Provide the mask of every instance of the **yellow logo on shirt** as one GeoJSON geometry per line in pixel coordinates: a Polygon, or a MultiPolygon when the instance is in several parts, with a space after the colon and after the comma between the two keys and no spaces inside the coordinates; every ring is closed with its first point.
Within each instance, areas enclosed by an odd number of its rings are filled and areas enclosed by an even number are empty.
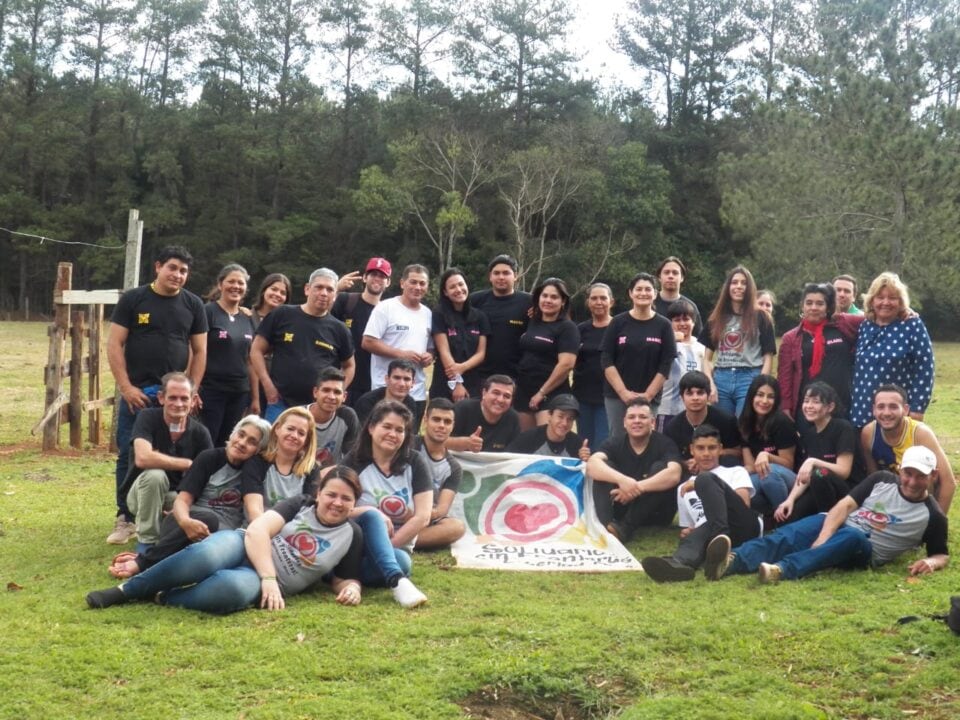
{"type": "Polygon", "coordinates": [[[512,319],[507,322],[511,325],[523,325],[525,321],[521,320],[512,319]]]}
{"type": "Polygon", "coordinates": [[[319,347],[323,348],[327,350],[333,351],[336,349],[331,345],[320,340],[315,340],[315,345],[319,347]]]}
{"type": "Polygon", "coordinates": [[[352,327],[353,318],[348,318],[345,322],[346,327],[349,329],[352,327]]]}
{"type": "Polygon", "coordinates": [[[289,342],[293,342],[294,338],[294,333],[284,333],[283,341],[289,343],[289,342]]]}
{"type": "Polygon", "coordinates": [[[150,321],[150,313],[138,313],[138,324],[143,325],[148,325],[150,321]]]}

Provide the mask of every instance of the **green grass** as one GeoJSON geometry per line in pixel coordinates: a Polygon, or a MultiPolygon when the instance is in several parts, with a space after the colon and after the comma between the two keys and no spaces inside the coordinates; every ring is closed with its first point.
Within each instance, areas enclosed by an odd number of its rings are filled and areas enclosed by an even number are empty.
{"type": "MultiPolygon", "coordinates": [[[[361,607],[340,608],[327,592],[293,598],[284,613],[249,611],[222,618],[144,604],[96,612],[85,609],[85,592],[112,584],[105,570],[114,549],[102,542],[112,523],[112,458],[101,450],[43,456],[28,430],[42,414],[41,370],[46,357],[45,326],[2,323],[0,337],[5,350],[0,381],[5,400],[0,429],[0,718],[481,718],[821,718],[954,718],[960,716],[960,641],[941,624],[926,619],[898,627],[900,616],[943,612],[960,587],[954,567],[912,583],[906,580],[907,558],[877,572],[829,573],[775,587],[760,586],[750,577],[658,587],[640,574],[587,575],[502,573],[456,570],[448,553],[417,556],[413,575],[431,603],[415,613],[401,610],[385,591],[367,591],[361,607]]],[[[960,345],[938,345],[937,399],[928,419],[945,437],[952,457],[960,447],[960,345]]],[[[676,541],[673,531],[642,536],[630,546],[637,556],[670,551],[676,541]]]]}

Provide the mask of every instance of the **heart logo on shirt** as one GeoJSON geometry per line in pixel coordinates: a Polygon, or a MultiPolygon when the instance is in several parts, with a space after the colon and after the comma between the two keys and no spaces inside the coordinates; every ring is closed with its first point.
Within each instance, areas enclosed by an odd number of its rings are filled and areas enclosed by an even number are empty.
{"type": "Polygon", "coordinates": [[[379,508],[383,513],[389,517],[393,518],[402,516],[406,508],[406,505],[403,500],[395,495],[390,495],[381,500],[379,508]]]}
{"type": "Polygon", "coordinates": [[[553,504],[542,503],[532,506],[523,503],[519,503],[509,508],[504,516],[504,523],[515,532],[523,534],[528,534],[553,521],[559,517],[559,509],[553,504]]]}

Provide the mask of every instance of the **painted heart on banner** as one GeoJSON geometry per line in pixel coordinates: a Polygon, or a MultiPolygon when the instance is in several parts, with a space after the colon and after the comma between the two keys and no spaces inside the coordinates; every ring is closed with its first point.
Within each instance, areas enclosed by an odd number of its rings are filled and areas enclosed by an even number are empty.
{"type": "Polygon", "coordinates": [[[556,506],[551,504],[541,503],[531,507],[523,503],[519,503],[509,508],[504,515],[504,523],[512,530],[518,533],[528,534],[557,519],[561,513],[556,506]]]}

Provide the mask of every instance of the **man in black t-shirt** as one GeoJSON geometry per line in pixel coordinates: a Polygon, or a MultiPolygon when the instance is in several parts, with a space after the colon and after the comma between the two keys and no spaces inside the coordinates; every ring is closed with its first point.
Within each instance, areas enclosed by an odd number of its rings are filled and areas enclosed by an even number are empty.
{"type": "Polygon", "coordinates": [[[467,399],[456,403],[453,435],[447,442],[447,448],[454,451],[493,452],[504,452],[507,446],[520,432],[519,416],[511,406],[516,383],[509,377],[504,375],[493,375],[485,379],[480,399],[467,399]]]}
{"type": "Polygon", "coordinates": [[[587,464],[587,473],[593,482],[593,496],[598,518],[610,532],[624,542],[629,541],[641,526],[669,526],[677,512],[676,488],[681,479],[681,462],[679,450],[669,438],[653,430],[655,421],[650,402],[643,398],[636,398],[627,405],[624,421],[625,433],[608,438],[598,450],[592,454],[587,464]]]}
{"type": "Polygon", "coordinates": [[[193,385],[184,373],[170,373],[164,376],[158,398],[161,407],[144,409],[137,417],[132,432],[132,444],[128,449],[131,461],[127,476],[121,487],[130,512],[135,516],[136,530],[139,539],[138,552],[150,548],[159,538],[163,512],[171,509],[183,474],[202,451],[214,447],[209,433],[199,420],[189,415],[193,394],[193,385]]]}
{"type": "Polygon", "coordinates": [[[578,457],[584,462],[590,459],[590,451],[587,442],[571,429],[579,416],[579,403],[573,395],[564,393],[554,397],[547,405],[548,417],[546,424],[532,428],[522,433],[507,446],[507,452],[574,458],[578,457]]]}
{"type": "Polygon", "coordinates": [[[701,371],[690,371],[682,376],[678,384],[678,388],[686,411],[674,417],[664,428],[664,432],[676,445],[680,449],[684,463],[684,476],[695,476],[700,472],[696,462],[692,457],[689,450],[695,428],[705,423],[719,429],[722,447],[720,465],[731,467],[742,464],[741,438],[735,417],[717,407],[709,405],[710,383],[709,378],[701,371]]]}
{"type": "Polygon", "coordinates": [[[154,262],[155,280],[149,284],[124,292],[113,313],[107,341],[107,354],[109,365],[121,395],[117,412],[116,438],[118,451],[115,474],[117,514],[114,529],[107,538],[109,544],[125,544],[136,535],[136,530],[121,487],[128,474],[130,437],[137,413],[145,408],[155,406],[162,377],[171,372],[186,372],[194,389],[199,386],[206,368],[208,323],[201,299],[184,288],[194,258],[182,246],[168,246],[161,249],[154,262]]]}
{"type": "Polygon", "coordinates": [[[483,312],[490,321],[490,332],[484,361],[478,371],[482,381],[495,374],[504,375],[515,378],[517,365],[521,354],[519,342],[527,328],[532,297],[529,293],[516,290],[517,261],[509,255],[502,254],[492,259],[488,265],[491,289],[472,293],[470,299],[472,307],[483,312]]]}
{"type": "Polygon", "coordinates": [[[350,287],[360,277],[358,272],[350,273],[340,278],[338,285],[338,293],[331,312],[334,317],[342,321],[350,331],[355,349],[356,372],[348,396],[347,403],[356,410],[356,402],[362,395],[370,390],[370,353],[362,348],[363,334],[373,309],[380,301],[384,292],[390,283],[392,268],[390,262],[383,258],[375,257],[369,259],[362,277],[364,287],[362,292],[342,292],[350,287]]]}
{"type": "Polygon", "coordinates": [[[416,416],[417,408],[416,403],[410,395],[416,376],[416,368],[412,362],[405,359],[400,358],[391,360],[387,367],[386,382],[385,386],[369,391],[357,400],[354,407],[360,423],[364,423],[375,405],[385,399],[403,403],[416,416]]]}
{"type": "Polygon", "coordinates": [[[336,295],[338,276],[329,268],[319,268],[312,273],[305,287],[306,301],[299,306],[281,306],[273,311],[261,322],[250,350],[250,362],[260,380],[268,403],[263,416],[272,423],[286,407],[309,404],[312,400],[314,384],[318,373],[326,367],[332,366],[343,370],[346,379],[345,384],[348,388],[353,380],[355,368],[353,340],[344,323],[329,314],[336,295]],[[269,372],[266,365],[265,355],[272,351],[273,355],[269,372]]]}

